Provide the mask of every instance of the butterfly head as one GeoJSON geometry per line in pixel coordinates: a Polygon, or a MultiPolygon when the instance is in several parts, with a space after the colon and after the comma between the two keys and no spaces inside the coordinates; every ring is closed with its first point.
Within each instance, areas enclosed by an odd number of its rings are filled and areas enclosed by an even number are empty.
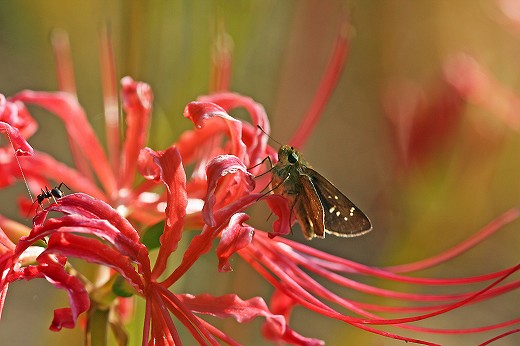
{"type": "Polygon", "coordinates": [[[288,145],[284,145],[279,149],[278,154],[278,160],[283,166],[288,165],[295,165],[301,162],[301,156],[300,152],[293,147],[288,145]]]}

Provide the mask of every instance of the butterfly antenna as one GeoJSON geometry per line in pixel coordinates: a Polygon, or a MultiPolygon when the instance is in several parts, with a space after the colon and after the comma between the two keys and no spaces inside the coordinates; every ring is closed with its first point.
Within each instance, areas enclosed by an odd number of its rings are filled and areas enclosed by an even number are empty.
{"type": "Polygon", "coordinates": [[[281,146],[283,145],[283,144],[276,140],[272,137],[259,125],[256,126],[270,139],[281,146]]]}
{"type": "Polygon", "coordinates": [[[29,187],[22,168],[17,154],[12,141],[11,139],[8,131],[5,131],[5,132],[10,143],[12,148],[13,148],[14,156],[16,160],[21,173],[22,178],[25,184],[29,196],[32,201],[33,199],[33,197],[29,187]]]}

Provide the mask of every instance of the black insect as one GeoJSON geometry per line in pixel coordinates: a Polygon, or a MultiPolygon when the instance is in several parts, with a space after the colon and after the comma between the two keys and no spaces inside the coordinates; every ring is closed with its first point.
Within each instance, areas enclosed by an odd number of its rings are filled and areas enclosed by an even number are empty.
{"type": "Polygon", "coordinates": [[[33,203],[31,207],[31,211],[32,210],[32,206],[37,202],[40,208],[46,199],[52,199],[55,203],[58,198],[63,197],[64,193],[61,189],[64,185],[67,189],[71,189],[63,182],[56,186],[50,190],[49,190],[47,186],[45,186],[45,191],[42,187],[41,192],[41,194],[37,195],[36,199],[33,203]]]}

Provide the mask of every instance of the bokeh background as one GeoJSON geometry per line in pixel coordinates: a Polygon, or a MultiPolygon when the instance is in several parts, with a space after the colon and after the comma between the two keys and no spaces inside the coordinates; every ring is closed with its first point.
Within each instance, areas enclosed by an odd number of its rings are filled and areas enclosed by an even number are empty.
{"type": "MultiPolygon", "coordinates": [[[[0,4],[0,92],[8,96],[24,89],[52,91],[58,89],[49,35],[56,27],[65,30],[70,36],[79,99],[101,138],[104,126],[99,57],[99,30],[108,24],[112,34],[118,77],[128,75],[151,84],[155,95],[154,112],[149,147],[162,150],[192,125],[181,116],[185,104],[208,92],[213,39],[219,26],[223,25],[233,42],[231,90],[250,96],[265,106],[272,124],[272,136],[282,143],[289,141],[311,101],[326,66],[343,12],[351,17],[350,52],[340,80],[322,118],[303,149],[306,159],[364,210],[373,221],[374,231],[360,238],[315,240],[307,244],[370,265],[392,265],[417,260],[439,253],[471,235],[505,210],[519,203],[520,137],[514,118],[520,116],[520,2],[511,0],[452,1],[448,0],[422,1],[279,1],[273,0],[185,1],[57,1],[3,0],[0,4]]],[[[83,344],[80,330],[53,333],[47,330],[52,317],[52,309],[65,301],[65,294],[38,280],[12,284],[0,325],[0,339],[4,345],[83,344]]],[[[447,264],[418,274],[433,277],[450,277],[482,274],[518,263],[519,223],[515,223],[467,254],[447,264]]],[[[216,259],[209,253],[189,272],[182,284],[172,287],[180,292],[198,293],[208,291],[216,294],[239,291],[246,297],[270,292],[270,288],[237,257],[232,263],[233,274],[216,273],[216,259]]],[[[400,344],[297,309],[294,317],[295,329],[306,335],[324,339],[330,345],[360,344],[371,345],[400,344]]],[[[495,323],[517,316],[519,292],[430,321],[436,326],[447,328],[479,325],[496,316],[495,323]]],[[[34,146],[70,163],[63,127],[54,117],[31,108],[41,127],[30,143],[34,146]]],[[[246,344],[259,344],[260,320],[243,327],[232,322],[214,322],[246,344]]],[[[2,213],[29,223],[15,214],[14,195],[23,192],[23,185],[2,191],[2,213]]],[[[458,339],[432,335],[426,339],[451,344],[474,344],[495,335],[482,333],[458,339]]],[[[267,230],[269,212],[261,207],[253,210],[252,223],[267,230]]],[[[510,336],[504,344],[520,343],[520,336],[510,336]]],[[[140,330],[136,330],[131,344],[140,344],[140,330]]],[[[290,238],[306,241],[296,231],[290,238]]]]}

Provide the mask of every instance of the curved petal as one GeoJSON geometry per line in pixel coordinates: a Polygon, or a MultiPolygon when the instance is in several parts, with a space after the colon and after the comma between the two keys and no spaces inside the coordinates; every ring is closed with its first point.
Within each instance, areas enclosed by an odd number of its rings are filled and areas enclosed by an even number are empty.
{"type": "Polygon", "coordinates": [[[20,133],[18,129],[12,126],[5,122],[0,122],[0,132],[5,133],[10,143],[12,143],[13,149],[17,156],[25,156],[33,154],[33,149],[23,137],[20,133]]]}
{"type": "Polygon", "coordinates": [[[97,219],[90,217],[86,217],[79,215],[66,215],[59,218],[53,218],[46,220],[44,224],[36,225],[30,235],[20,240],[20,242],[33,243],[37,240],[51,235],[56,232],[75,233],[79,233],[87,235],[93,235],[110,243],[117,251],[123,255],[128,256],[135,261],[140,262],[144,259],[140,257],[146,249],[144,245],[139,242],[134,242],[117,229],[106,220],[97,219]]]}
{"type": "Polygon", "coordinates": [[[252,98],[231,92],[222,92],[199,97],[197,101],[206,102],[211,102],[221,107],[227,112],[233,109],[240,108],[244,108],[249,114],[251,118],[253,127],[243,121],[243,132],[242,134],[243,140],[246,145],[249,159],[246,164],[253,164],[264,159],[267,155],[267,145],[268,137],[257,127],[260,126],[266,133],[270,133],[270,124],[264,107],[259,103],[255,102],[252,98]]]}
{"type": "Polygon", "coordinates": [[[0,94],[0,122],[5,122],[18,129],[23,137],[27,139],[33,135],[37,131],[38,125],[34,119],[29,113],[25,106],[22,102],[11,102],[11,100],[7,100],[4,95],[0,94]]]}
{"type": "Polygon", "coordinates": [[[223,132],[226,133],[227,125],[223,122],[214,121],[210,126],[206,126],[200,129],[184,131],[175,143],[175,145],[180,152],[183,159],[183,164],[187,165],[195,162],[199,167],[205,167],[205,164],[210,158],[223,153],[224,148],[215,145],[215,143],[220,143],[223,132]]]}
{"type": "Polygon", "coordinates": [[[3,255],[4,253],[13,251],[15,248],[15,242],[19,240],[21,236],[27,235],[29,231],[28,227],[15,221],[0,215],[0,255],[3,255]]]}
{"type": "MultiPolygon", "coordinates": [[[[138,232],[133,227],[130,222],[117,213],[113,208],[104,202],[81,193],[75,193],[61,198],[36,215],[33,220],[34,228],[29,236],[21,239],[17,247],[18,253],[22,252],[29,245],[34,241],[41,238],[45,232],[51,232],[44,226],[49,222],[52,224],[61,222],[57,219],[45,220],[49,212],[58,212],[68,214],[77,214],[87,219],[70,217],[65,218],[63,222],[70,222],[72,228],[74,225],[74,221],[78,222],[75,226],[78,227],[78,231],[94,234],[98,232],[96,227],[106,232],[112,229],[102,222],[97,224],[94,219],[105,220],[118,231],[113,233],[113,241],[123,241],[127,245],[126,249],[132,248],[133,252],[131,256],[135,256],[136,262],[141,265],[140,271],[145,275],[149,275],[151,270],[146,247],[141,244],[138,232]],[[89,230],[82,229],[85,225],[89,230]],[[91,219],[90,224],[88,219],[91,219]]],[[[109,233],[104,235],[106,240],[110,240],[109,233]]]]}
{"type": "Polygon", "coordinates": [[[250,218],[246,213],[237,213],[231,217],[230,221],[227,227],[222,231],[220,241],[216,249],[216,253],[219,260],[218,270],[221,272],[227,272],[232,270],[232,269],[228,261],[229,257],[237,251],[249,245],[253,239],[254,233],[254,228],[249,226],[245,226],[242,224],[250,218]]]}
{"type": "Polygon", "coordinates": [[[288,326],[285,319],[282,315],[277,315],[272,313],[263,299],[259,297],[243,300],[234,294],[230,294],[216,297],[208,294],[193,295],[187,294],[177,296],[189,309],[196,313],[205,314],[222,318],[233,318],[240,323],[248,322],[257,317],[265,317],[270,333],[267,335],[273,340],[281,342],[289,342],[297,344],[314,345],[323,345],[324,343],[320,340],[307,338],[303,337],[292,330],[288,326]]]}
{"type": "Polygon", "coordinates": [[[231,155],[221,155],[216,157],[208,163],[206,170],[208,185],[208,190],[206,198],[206,202],[203,208],[203,216],[205,223],[213,227],[216,226],[213,208],[217,202],[217,194],[219,195],[219,202],[225,205],[239,198],[245,193],[252,191],[255,185],[253,176],[248,172],[246,167],[238,157],[231,155]],[[222,178],[230,174],[234,175],[234,180],[226,184],[222,178]],[[239,172],[243,173],[235,175],[235,174],[239,172]],[[217,193],[218,186],[219,192],[217,193]]]}
{"type": "Polygon", "coordinates": [[[37,215],[33,220],[35,226],[43,223],[48,213],[52,211],[70,214],[78,214],[90,218],[94,217],[99,219],[106,220],[133,242],[139,244],[140,238],[138,233],[128,220],[124,218],[114,209],[106,203],[83,193],[75,193],[73,194],[67,195],[57,200],[57,202],[49,206],[37,215]]]}
{"type": "Polygon", "coordinates": [[[14,260],[13,257],[14,251],[7,251],[0,256],[0,317],[2,316],[3,308],[5,304],[5,300],[10,282],[8,276],[14,264],[14,260]]]}
{"type": "Polygon", "coordinates": [[[68,273],[64,268],[63,263],[56,261],[55,256],[50,256],[44,253],[37,258],[40,265],[24,267],[9,274],[9,282],[22,279],[29,280],[36,278],[44,278],[56,287],[67,291],[70,308],[63,308],[55,310],[54,318],[50,327],[51,330],[57,331],[64,327],[67,328],[74,328],[79,314],[88,310],[90,306],[90,302],[88,294],[82,282],[76,277],[68,273]]]}
{"type": "Polygon", "coordinates": [[[127,279],[130,284],[139,292],[143,294],[145,287],[143,280],[134,267],[132,259],[122,254],[118,251],[96,239],[88,238],[67,233],[58,232],[51,235],[49,239],[48,246],[44,253],[48,253],[57,254],[68,257],[73,257],[83,259],[89,262],[94,263],[101,264],[112,268],[118,272],[127,279]]]}
{"type": "Polygon", "coordinates": [[[251,194],[243,197],[220,209],[214,215],[217,227],[213,227],[205,226],[200,234],[194,237],[191,241],[186,251],[183,256],[181,263],[168,278],[160,283],[165,287],[169,287],[181,277],[197,260],[201,256],[209,251],[212,245],[212,241],[217,237],[226,221],[230,219],[235,214],[256,203],[261,195],[255,194],[251,194]]]}
{"type": "MultiPolygon", "coordinates": [[[[423,165],[431,160],[440,149],[450,145],[454,139],[462,119],[467,101],[461,97],[458,90],[446,80],[442,80],[426,91],[421,87],[410,82],[392,86],[385,98],[384,106],[386,115],[389,119],[393,134],[396,152],[400,161],[396,166],[405,172],[409,170],[423,165]],[[431,96],[425,98],[426,94],[431,96]]],[[[464,71],[459,66],[458,72],[464,71]]]]}
{"type": "MultiPolygon", "coordinates": [[[[63,122],[66,128],[69,138],[77,144],[95,171],[99,180],[109,195],[115,194],[116,186],[116,180],[101,145],[88,121],[84,111],[79,104],[77,99],[71,94],[64,92],[49,93],[45,92],[37,92],[26,90],[16,95],[11,99],[15,100],[35,104],[57,115],[63,122]]],[[[77,160],[83,160],[86,158],[74,158],[77,160]]]]}
{"type": "Polygon", "coordinates": [[[148,148],[142,149],[140,156],[140,162],[149,162],[148,167],[153,167],[148,172],[147,178],[155,180],[159,180],[163,182],[167,190],[166,220],[163,233],[160,238],[161,245],[156,263],[153,270],[153,278],[157,278],[164,270],[166,266],[166,262],[170,254],[176,250],[182,234],[188,201],[186,189],[186,177],[180,154],[176,147],[171,147],[167,149],[168,150],[156,152],[148,148]],[[152,161],[155,166],[151,165],[152,161]]]}
{"type": "Polygon", "coordinates": [[[87,178],[75,169],[68,166],[49,155],[43,152],[36,151],[30,158],[21,158],[20,163],[23,169],[25,175],[28,180],[35,177],[40,181],[44,176],[45,180],[49,179],[58,182],[62,182],[74,191],[81,191],[98,199],[106,200],[107,198],[106,194],[96,186],[96,183],[87,178]]]}
{"type": "Polygon", "coordinates": [[[291,211],[287,199],[279,195],[270,194],[270,195],[265,196],[265,200],[272,212],[278,217],[273,223],[273,233],[269,233],[269,237],[273,238],[274,236],[281,235],[288,235],[291,231],[291,226],[293,223],[295,215],[291,215],[291,211]]]}
{"type": "Polygon", "coordinates": [[[123,107],[126,113],[125,119],[127,124],[126,133],[122,154],[120,177],[120,188],[127,188],[131,187],[134,178],[138,155],[147,140],[148,130],[152,106],[153,96],[150,86],[142,82],[135,82],[131,77],[126,77],[121,80],[122,88],[123,107]]]}
{"type": "Polygon", "coordinates": [[[208,102],[191,102],[185,107],[184,116],[192,121],[198,129],[201,129],[211,122],[213,127],[214,122],[223,121],[226,125],[231,144],[231,149],[230,153],[238,157],[242,160],[247,160],[246,151],[246,146],[242,140],[242,122],[232,117],[226,113],[224,109],[215,104],[208,102]]]}
{"type": "Polygon", "coordinates": [[[205,314],[222,318],[227,318],[231,317],[240,323],[247,322],[257,317],[262,316],[272,320],[277,325],[279,330],[282,331],[286,328],[284,316],[272,314],[264,300],[259,297],[252,298],[247,300],[243,300],[235,294],[230,294],[216,297],[209,294],[192,295],[190,294],[181,294],[176,296],[193,312],[205,314]]]}

